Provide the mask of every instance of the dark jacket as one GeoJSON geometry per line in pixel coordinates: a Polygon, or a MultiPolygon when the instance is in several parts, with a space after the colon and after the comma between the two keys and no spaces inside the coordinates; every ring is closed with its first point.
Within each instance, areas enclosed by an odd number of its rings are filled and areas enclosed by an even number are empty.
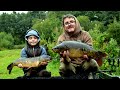
{"type": "MultiPolygon", "coordinates": [[[[41,46],[40,46],[39,42],[40,44],[40,38],[39,33],[35,30],[31,30],[27,32],[25,36],[26,44],[26,45],[21,51],[21,57],[24,58],[37,57],[43,55],[47,55],[47,52],[45,48],[41,46]],[[33,35],[37,37],[38,39],[38,43],[34,46],[29,45],[29,44],[27,40],[29,36],[30,36],[33,35]]],[[[31,69],[25,68],[23,68],[24,73],[25,75],[28,71],[29,73],[29,69],[30,70],[34,71],[34,74],[38,74],[36,73],[39,72],[43,69],[46,69],[46,66],[42,66],[44,67],[32,68],[33,69],[29,68],[31,69]]]]}
{"type": "Polygon", "coordinates": [[[36,47],[30,48],[28,48],[24,47],[21,51],[21,57],[26,58],[39,56],[43,55],[47,55],[47,53],[44,47],[40,46],[41,47],[38,47],[34,48],[36,47]]]}

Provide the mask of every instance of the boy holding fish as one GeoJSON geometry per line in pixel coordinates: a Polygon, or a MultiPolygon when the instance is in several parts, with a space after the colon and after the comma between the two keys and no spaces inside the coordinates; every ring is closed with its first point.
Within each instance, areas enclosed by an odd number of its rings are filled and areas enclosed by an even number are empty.
{"type": "MultiPolygon", "coordinates": [[[[21,51],[21,58],[27,58],[36,57],[44,55],[47,55],[46,49],[44,47],[40,46],[40,36],[38,31],[36,30],[35,30],[31,29],[33,30],[28,30],[26,33],[25,37],[26,45],[21,51]]],[[[30,71],[30,76],[35,76],[39,75],[39,72],[46,69],[46,67],[48,63],[46,62],[42,62],[41,65],[41,67],[35,68],[32,69],[34,70],[31,70],[28,68],[23,68],[24,74],[27,75],[25,74],[29,72],[29,69],[30,71]]],[[[20,64],[19,67],[22,67],[20,64]]]]}

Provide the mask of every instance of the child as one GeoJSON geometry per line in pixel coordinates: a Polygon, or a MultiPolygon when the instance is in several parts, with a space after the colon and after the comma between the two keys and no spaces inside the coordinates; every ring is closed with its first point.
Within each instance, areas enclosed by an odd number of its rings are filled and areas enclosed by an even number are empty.
{"type": "MultiPolygon", "coordinates": [[[[25,38],[26,42],[26,46],[21,50],[21,56],[22,58],[26,58],[35,57],[43,55],[47,55],[47,53],[44,47],[40,46],[39,42],[40,44],[40,36],[37,30],[28,30],[26,33],[25,38]]],[[[38,73],[42,70],[46,69],[47,63],[45,62],[43,62],[41,67],[36,68],[32,68],[32,70],[27,68],[23,68],[24,74],[28,76],[27,74],[29,74],[26,72],[29,72],[30,76],[36,76],[40,74],[38,73]]],[[[22,67],[21,65],[20,67],[22,67]]]]}

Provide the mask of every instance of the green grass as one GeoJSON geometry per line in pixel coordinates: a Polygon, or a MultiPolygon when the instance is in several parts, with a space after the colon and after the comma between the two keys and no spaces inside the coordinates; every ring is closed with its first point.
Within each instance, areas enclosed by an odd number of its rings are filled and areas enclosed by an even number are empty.
{"type": "MultiPolygon", "coordinates": [[[[18,59],[19,57],[20,59],[20,55],[21,49],[14,49],[12,50],[8,50],[0,51],[0,68],[1,66],[0,71],[0,79],[13,79],[17,77],[22,76],[24,75],[22,69],[15,66],[15,68],[14,66],[11,72],[11,74],[8,73],[7,66],[12,62],[18,59]]],[[[58,60],[54,60],[48,64],[47,69],[49,71],[50,71],[52,76],[59,76],[58,70],[59,72],[58,67],[59,69],[59,61],[58,60]]]]}
{"type": "Polygon", "coordinates": [[[59,64],[60,64],[58,60],[54,60],[48,64],[47,69],[49,71],[50,71],[52,76],[59,76],[59,64]]]}

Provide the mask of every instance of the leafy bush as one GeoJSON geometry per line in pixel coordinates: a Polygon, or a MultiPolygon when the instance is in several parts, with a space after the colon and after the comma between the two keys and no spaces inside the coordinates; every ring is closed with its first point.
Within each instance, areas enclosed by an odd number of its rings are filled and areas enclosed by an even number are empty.
{"type": "Polygon", "coordinates": [[[93,30],[92,28],[89,32],[93,39],[93,47],[97,50],[101,50],[107,52],[105,53],[109,53],[109,57],[118,57],[119,51],[119,47],[116,40],[112,38],[110,38],[108,33],[106,32],[102,32],[104,33],[100,32],[100,30],[99,25],[96,24],[93,30]]]}
{"type": "Polygon", "coordinates": [[[100,50],[106,52],[107,56],[107,57],[103,59],[103,63],[101,67],[100,68],[100,69],[105,70],[117,70],[117,72],[113,72],[114,76],[115,74],[119,75],[119,73],[117,73],[119,69],[118,64],[118,62],[116,58],[118,58],[119,57],[120,49],[118,44],[116,40],[112,38],[111,39],[108,33],[109,32],[102,32],[104,33],[100,32],[99,24],[96,24],[94,28],[89,31],[89,32],[93,39],[93,46],[96,50],[100,50]],[[113,62],[114,64],[115,65],[112,64],[113,62]],[[110,62],[111,59],[111,64],[110,62]],[[110,61],[109,59],[110,57],[110,61]]]}
{"type": "Polygon", "coordinates": [[[107,32],[108,32],[110,37],[114,38],[117,42],[119,45],[120,43],[120,38],[119,40],[120,30],[120,22],[117,22],[115,19],[114,22],[108,25],[108,27],[107,32]]]}
{"type": "Polygon", "coordinates": [[[14,44],[14,40],[11,34],[8,34],[4,32],[1,32],[0,35],[0,50],[3,48],[12,49],[14,44]]]}
{"type": "Polygon", "coordinates": [[[101,33],[100,30],[100,24],[95,24],[94,28],[89,30],[89,32],[93,40],[93,46],[96,50],[99,49],[99,50],[102,49],[102,45],[104,42],[105,37],[106,33],[101,33]]]}
{"type": "Polygon", "coordinates": [[[39,21],[37,20],[36,24],[34,20],[34,24],[32,28],[37,29],[40,33],[41,37],[40,35],[41,39],[47,40],[45,41],[49,42],[47,41],[53,42],[54,40],[55,38],[56,40],[56,37],[60,31],[59,27],[60,23],[59,25],[60,22],[58,18],[57,19],[55,15],[51,15],[53,16],[49,16],[49,18],[44,19],[46,20],[40,21],[42,20],[39,21]]]}
{"type": "Polygon", "coordinates": [[[12,48],[17,49],[22,49],[25,45],[26,44],[23,44],[19,45],[14,45],[14,47],[12,48]]]}
{"type": "Polygon", "coordinates": [[[91,29],[89,17],[87,16],[78,16],[77,18],[80,23],[81,27],[85,29],[83,30],[89,31],[89,29],[91,29]]]}
{"type": "Polygon", "coordinates": [[[108,27],[105,27],[103,22],[97,21],[91,21],[91,26],[90,24],[91,28],[89,29],[94,29],[95,25],[98,25],[99,29],[100,32],[104,32],[108,29],[105,29],[108,27]]]}
{"type": "Polygon", "coordinates": [[[113,58],[114,57],[118,57],[120,49],[118,45],[116,40],[112,38],[111,38],[109,42],[108,43],[107,45],[106,43],[104,48],[107,53],[109,53],[109,57],[113,58]]]}

